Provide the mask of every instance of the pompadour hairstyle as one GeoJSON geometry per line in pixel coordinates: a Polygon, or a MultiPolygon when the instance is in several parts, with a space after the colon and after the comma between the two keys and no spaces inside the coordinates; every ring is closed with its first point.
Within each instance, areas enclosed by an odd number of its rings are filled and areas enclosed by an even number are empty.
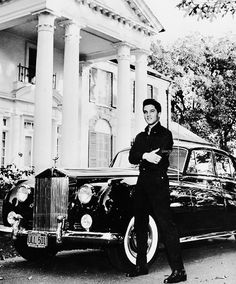
{"type": "Polygon", "coordinates": [[[156,109],[158,113],[161,112],[161,106],[159,102],[158,102],[154,99],[148,98],[150,99],[145,99],[143,102],[143,109],[144,111],[144,107],[147,105],[153,105],[156,109]]]}

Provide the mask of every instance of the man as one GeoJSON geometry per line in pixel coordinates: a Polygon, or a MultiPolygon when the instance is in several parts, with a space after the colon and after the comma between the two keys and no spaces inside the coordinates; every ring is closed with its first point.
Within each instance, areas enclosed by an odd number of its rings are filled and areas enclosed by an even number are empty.
{"type": "Polygon", "coordinates": [[[172,274],[164,280],[164,283],[175,283],[187,280],[187,276],[184,267],[181,254],[178,235],[176,227],[172,220],[170,207],[169,184],[167,173],[169,162],[169,154],[172,149],[173,143],[172,133],[160,124],[161,105],[155,99],[146,99],[143,103],[143,108],[144,118],[148,125],[145,130],[137,135],[129,153],[129,161],[133,164],[139,164],[140,173],[138,179],[135,192],[134,205],[134,211],[135,219],[134,228],[136,233],[137,245],[137,256],[135,269],[126,275],[132,277],[148,274],[147,261],[147,247],[148,231],[149,215],[151,211],[154,215],[162,235],[169,263],[172,270],[172,274]]]}

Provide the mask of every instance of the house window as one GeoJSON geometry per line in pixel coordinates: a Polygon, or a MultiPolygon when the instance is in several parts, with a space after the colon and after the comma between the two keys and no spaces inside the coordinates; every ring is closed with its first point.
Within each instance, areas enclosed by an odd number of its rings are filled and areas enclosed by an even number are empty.
{"type": "Polygon", "coordinates": [[[24,147],[24,166],[29,168],[32,167],[32,146],[33,148],[32,141],[32,136],[25,136],[24,147]]]}
{"type": "Polygon", "coordinates": [[[100,118],[97,123],[94,130],[89,132],[89,167],[108,167],[111,161],[112,147],[112,139],[110,127],[108,123],[104,120],[100,118]]]}
{"type": "Polygon", "coordinates": [[[132,110],[134,114],[135,112],[135,102],[136,104],[135,99],[135,81],[132,81],[132,110]]]}
{"type": "Polygon", "coordinates": [[[60,150],[61,140],[61,125],[58,125],[57,128],[57,136],[56,153],[57,157],[60,157],[61,149],[60,150]]]}
{"type": "Polygon", "coordinates": [[[6,154],[6,147],[7,143],[6,145],[7,139],[7,133],[8,132],[4,131],[2,133],[2,146],[1,161],[1,167],[4,167],[5,166],[6,154]]]}
{"type": "Polygon", "coordinates": [[[3,126],[7,126],[7,118],[3,118],[3,126]]]}
{"type": "Polygon", "coordinates": [[[153,98],[158,101],[159,97],[159,89],[157,87],[153,87],[153,98]]]}
{"type": "Polygon", "coordinates": [[[149,84],[147,86],[147,98],[153,98],[153,86],[149,84]]]}
{"type": "Polygon", "coordinates": [[[6,162],[8,153],[7,154],[8,150],[8,133],[9,127],[8,129],[9,123],[9,118],[4,117],[2,120],[2,127],[3,125],[1,140],[1,151],[0,155],[1,159],[0,164],[1,162],[1,167],[2,167],[6,166],[6,162]]]}
{"type": "Polygon", "coordinates": [[[158,101],[159,97],[159,92],[158,88],[150,84],[148,84],[147,87],[147,98],[152,98],[158,101]]]}
{"type": "Polygon", "coordinates": [[[90,102],[93,102],[99,105],[108,106],[106,107],[115,106],[116,104],[116,99],[114,95],[113,88],[113,73],[98,69],[94,68],[91,68],[90,72],[89,81],[89,98],[90,102]]]}
{"type": "Polygon", "coordinates": [[[24,128],[30,130],[31,128],[31,131],[34,127],[34,125],[33,121],[31,121],[25,120],[24,123],[24,128]]]}

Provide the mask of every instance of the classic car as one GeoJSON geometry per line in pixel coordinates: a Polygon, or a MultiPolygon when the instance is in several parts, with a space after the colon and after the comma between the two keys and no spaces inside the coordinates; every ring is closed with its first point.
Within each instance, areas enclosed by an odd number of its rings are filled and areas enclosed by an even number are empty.
{"type": "MultiPolygon", "coordinates": [[[[54,256],[58,252],[63,250],[95,248],[105,249],[112,264],[119,269],[128,271],[136,262],[136,239],[134,231],[134,220],[132,206],[135,186],[139,172],[137,166],[131,165],[128,161],[129,149],[125,149],[116,155],[109,168],[68,169],[50,168],[42,172],[30,180],[21,181],[6,195],[3,205],[3,214],[4,226],[12,226],[12,236],[16,250],[23,257],[28,260],[36,260],[54,256]]],[[[178,227],[181,242],[185,242],[223,236],[236,235],[236,162],[233,156],[207,143],[195,143],[187,141],[174,140],[174,146],[169,158],[170,162],[168,173],[170,184],[171,207],[175,221],[178,227]]],[[[158,221],[150,214],[147,257],[149,265],[155,260],[162,237],[158,227],[158,221]]]]}

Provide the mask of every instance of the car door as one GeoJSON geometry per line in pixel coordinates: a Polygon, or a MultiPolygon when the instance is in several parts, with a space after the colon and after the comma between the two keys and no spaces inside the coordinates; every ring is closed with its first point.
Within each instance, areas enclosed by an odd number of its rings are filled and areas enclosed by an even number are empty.
{"type": "Polygon", "coordinates": [[[174,147],[169,157],[170,164],[168,173],[170,182],[170,206],[173,213],[174,220],[178,228],[179,236],[188,236],[192,234],[192,225],[193,227],[192,218],[192,212],[191,187],[192,186],[182,180],[182,175],[185,165],[187,159],[188,151],[186,148],[174,147]]]}
{"type": "Polygon", "coordinates": [[[192,150],[190,156],[188,164],[186,169],[185,174],[184,180],[190,182],[192,185],[191,190],[192,196],[193,210],[192,219],[193,225],[193,229],[196,234],[206,233],[220,231],[224,228],[225,220],[225,204],[220,181],[215,174],[213,155],[212,149],[204,148],[198,148],[192,150]]]}
{"type": "Polygon", "coordinates": [[[236,170],[234,162],[232,157],[229,155],[225,153],[219,152],[221,151],[216,151],[215,154],[215,161],[216,173],[221,183],[222,188],[226,206],[226,229],[231,230],[236,230],[236,170]]]}

